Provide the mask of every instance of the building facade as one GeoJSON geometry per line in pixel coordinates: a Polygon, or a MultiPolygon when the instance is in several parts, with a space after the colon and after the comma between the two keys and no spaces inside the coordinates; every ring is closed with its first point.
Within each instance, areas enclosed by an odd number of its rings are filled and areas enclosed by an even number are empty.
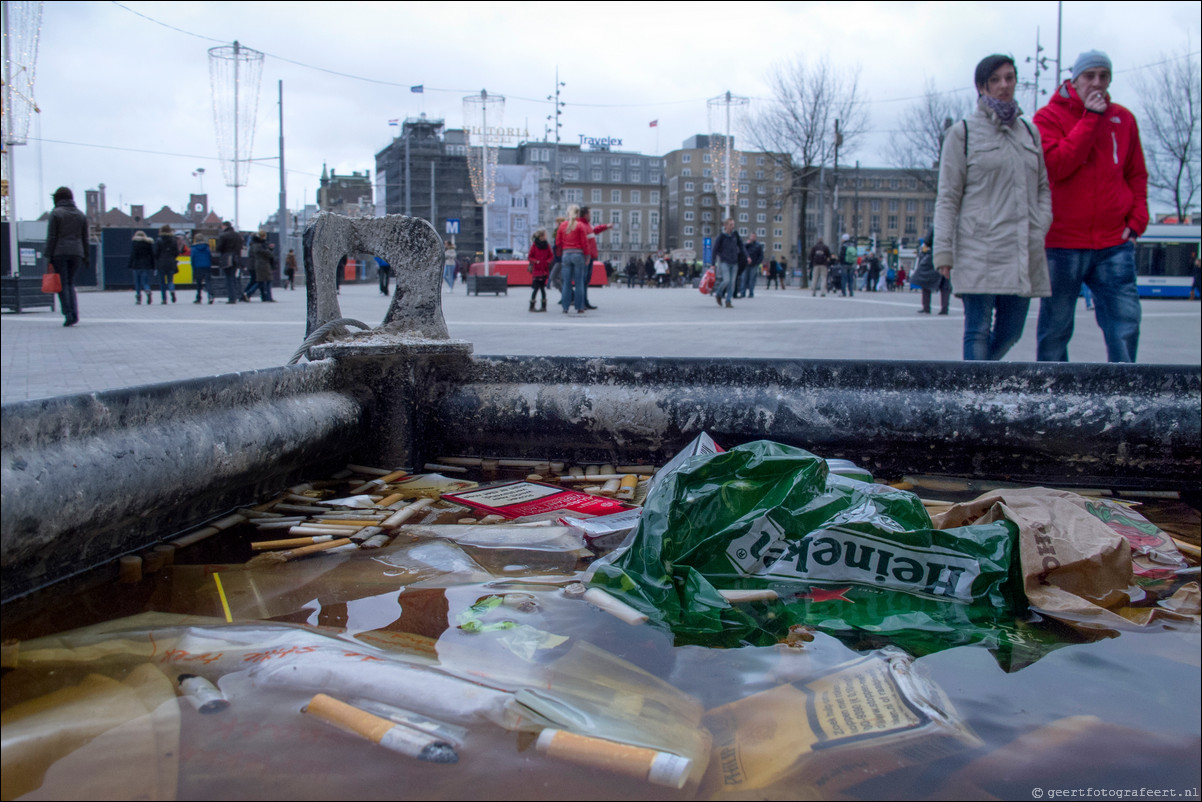
{"type": "MultiPolygon", "coordinates": [[[[838,234],[847,233],[861,241],[875,241],[879,247],[911,247],[932,228],[936,195],[934,190],[936,171],[931,169],[928,182],[915,177],[913,170],[882,168],[840,168],[838,178],[838,197],[828,196],[828,204],[834,203],[834,229],[838,234]]],[[[807,229],[813,222],[816,233],[821,218],[816,214],[807,214],[807,229]]]]}
{"type": "Polygon", "coordinates": [[[349,217],[375,217],[375,209],[373,201],[373,189],[369,170],[362,173],[355,171],[350,175],[337,175],[335,171],[329,171],[323,166],[317,198],[319,210],[337,213],[349,217]]]}

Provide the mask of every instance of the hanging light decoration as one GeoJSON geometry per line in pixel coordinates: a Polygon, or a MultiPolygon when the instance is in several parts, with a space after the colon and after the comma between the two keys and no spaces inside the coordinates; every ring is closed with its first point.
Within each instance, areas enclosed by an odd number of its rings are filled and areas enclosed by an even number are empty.
{"type": "Polygon", "coordinates": [[[488,207],[495,199],[498,148],[501,138],[505,97],[500,95],[490,95],[485,89],[478,95],[471,95],[463,98],[464,126],[467,132],[469,175],[475,199],[483,208],[484,271],[486,276],[490,274],[490,265],[488,241],[488,207]]]}
{"type": "Polygon", "coordinates": [[[2,173],[0,177],[0,191],[3,219],[13,227],[8,233],[11,273],[18,276],[20,271],[18,240],[16,233],[17,212],[15,178],[14,147],[26,144],[32,115],[40,112],[34,99],[37,55],[42,21],[42,2],[7,2],[3,3],[2,19],[3,55],[3,107],[0,116],[0,140],[3,144],[2,173]]]}
{"type": "Polygon", "coordinates": [[[209,65],[218,153],[226,185],[235,188],[235,227],[238,227],[239,188],[247,184],[257,113],[260,84],[265,57],[263,53],[241,45],[236,40],[232,45],[215,47],[208,50],[209,65]]]}
{"type": "Polygon", "coordinates": [[[724,218],[732,217],[732,208],[736,205],[739,185],[739,167],[742,154],[734,148],[734,132],[742,129],[745,123],[750,98],[734,96],[729,92],[707,101],[707,110],[709,137],[709,147],[714,183],[720,206],[724,207],[724,218]]]}

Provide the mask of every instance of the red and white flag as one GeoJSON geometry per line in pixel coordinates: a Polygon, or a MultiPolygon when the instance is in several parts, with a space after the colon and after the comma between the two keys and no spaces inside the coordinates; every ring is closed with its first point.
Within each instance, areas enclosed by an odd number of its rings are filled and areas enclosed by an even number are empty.
{"type": "Polygon", "coordinates": [[[657,127],[658,123],[658,120],[654,120],[649,123],[649,127],[657,127]]]}

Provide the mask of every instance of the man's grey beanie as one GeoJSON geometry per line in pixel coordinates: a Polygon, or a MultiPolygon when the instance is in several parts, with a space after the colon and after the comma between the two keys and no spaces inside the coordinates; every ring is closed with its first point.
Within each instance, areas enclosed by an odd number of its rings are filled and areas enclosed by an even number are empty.
{"type": "Polygon", "coordinates": [[[1076,80],[1082,72],[1092,68],[1099,68],[1103,67],[1112,72],[1112,66],[1111,61],[1106,53],[1098,50],[1092,50],[1081,53],[1078,57],[1072,68],[1071,75],[1072,80],[1076,80]]]}

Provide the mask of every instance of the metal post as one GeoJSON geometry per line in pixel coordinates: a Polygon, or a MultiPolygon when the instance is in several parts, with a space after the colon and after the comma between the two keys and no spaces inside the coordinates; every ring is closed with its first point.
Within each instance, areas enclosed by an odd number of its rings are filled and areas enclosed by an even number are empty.
{"type": "MultiPolygon", "coordinates": [[[[7,201],[10,230],[9,244],[10,258],[10,271],[13,276],[19,277],[20,271],[16,198],[15,186],[16,182],[13,135],[12,135],[14,119],[13,86],[11,68],[12,57],[10,52],[10,58],[6,60],[4,80],[4,113],[7,118],[5,130],[8,134],[3,144],[4,156],[8,170],[7,201]]],[[[3,26],[6,37],[11,30],[9,22],[9,4],[3,3],[3,26]]]]}
{"type": "Polygon", "coordinates": [[[730,108],[732,96],[730,91],[726,91],[726,136],[725,147],[726,151],[725,166],[725,183],[726,192],[725,219],[732,218],[731,207],[734,195],[731,183],[731,169],[732,151],[730,131],[730,108]]]}
{"type": "Polygon", "coordinates": [[[412,129],[404,131],[405,141],[405,199],[404,212],[406,216],[411,216],[411,182],[410,141],[412,134],[412,129]]]}
{"type": "Polygon", "coordinates": [[[487,90],[482,90],[481,94],[482,102],[481,106],[482,116],[482,134],[483,140],[481,166],[482,171],[483,227],[484,276],[490,276],[490,264],[488,248],[488,207],[490,199],[489,174],[488,134],[487,117],[487,90]]]}
{"type": "Polygon", "coordinates": [[[432,155],[430,165],[430,223],[436,226],[437,220],[437,213],[435,187],[435,171],[436,163],[432,155]]]}
{"type": "Polygon", "coordinates": [[[238,109],[239,105],[239,80],[240,60],[239,56],[240,48],[240,43],[236,39],[233,44],[234,50],[234,133],[233,141],[235,206],[234,223],[234,229],[240,232],[239,209],[239,190],[240,184],[239,163],[238,109]]]}
{"type": "Polygon", "coordinates": [[[282,80],[278,80],[279,113],[279,180],[280,184],[279,195],[279,252],[277,256],[283,261],[288,235],[288,216],[286,199],[285,162],[283,116],[282,80]]]}

